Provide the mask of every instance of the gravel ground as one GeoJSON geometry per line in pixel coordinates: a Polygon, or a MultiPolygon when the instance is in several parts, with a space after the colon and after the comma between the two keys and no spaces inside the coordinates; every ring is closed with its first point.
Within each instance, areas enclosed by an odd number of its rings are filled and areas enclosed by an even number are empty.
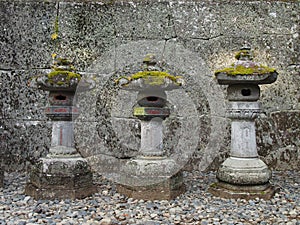
{"type": "Polygon", "coordinates": [[[101,191],[95,194],[91,197],[80,200],[66,200],[60,201],[56,200],[52,201],[44,200],[35,201],[30,197],[23,194],[27,178],[25,173],[5,173],[4,188],[0,188],[0,224],[14,225],[45,224],[57,225],[66,224],[81,224],[85,225],[92,224],[141,224],[145,225],[168,224],[288,224],[300,225],[300,172],[284,171],[286,172],[274,172],[272,181],[274,185],[280,188],[280,190],[273,199],[267,201],[260,199],[256,199],[247,201],[240,199],[222,199],[211,195],[206,190],[211,183],[215,182],[215,175],[213,172],[209,173],[195,172],[191,173],[185,173],[185,181],[187,188],[187,192],[174,200],[170,201],[146,201],[127,198],[117,193],[113,184],[106,180],[99,178],[99,187],[101,191]]]}

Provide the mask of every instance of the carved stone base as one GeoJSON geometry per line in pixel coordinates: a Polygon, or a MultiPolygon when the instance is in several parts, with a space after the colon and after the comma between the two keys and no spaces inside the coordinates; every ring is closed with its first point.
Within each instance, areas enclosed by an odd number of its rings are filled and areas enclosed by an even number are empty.
{"type": "Polygon", "coordinates": [[[271,177],[271,172],[263,161],[257,158],[245,158],[229,157],[223,162],[218,170],[217,175],[217,179],[225,183],[229,183],[235,185],[258,185],[268,183],[271,177]]]}
{"type": "MultiPolygon", "coordinates": [[[[157,183],[141,186],[131,186],[119,184],[117,186],[117,191],[122,194],[130,198],[148,200],[170,200],[175,198],[181,194],[185,192],[185,186],[183,183],[182,173],[180,171],[179,173],[169,178],[166,178],[164,181],[157,183]]],[[[146,179],[148,178],[143,178],[146,179]]]]}
{"type": "Polygon", "coordinates": [[[84,198],[91,195],[96,192],[96,187],[92,181],[92,174],[86,161],[86,160],[80,157],[71,157],[67,158],[44,158],[40,159],[38,163],[32,168],[30,176],[30,182],[26,186],[25,190],[25,194],[29,195],[36,199],[69,199],[84,198]]]}
{"type": "Polygon", "coordinates": [[[245,185],[242,186],[229,184],[222,182],[219,182],[212,184],[208,189],[209,192],[216,196],[223,198],[233,198],[235,199],[240,198],[248,200],[257,198],[261,198],[266,200],[270,199],[274,196],[275,192],[275,188],[268,183],[263,185],[255,185],[251,186],[245,185]]]}
{"type": "Polygon", "coordinates": [[[28,195],[32,196],[35,200],[42,199],[49,199],[47,200],[56,199],[81,199],[89,196],[95,193],[96,188],[92,186],[84,187],[79,188],[79,187],[69,189],[55,188],[54,187],[48,188],[39,188],[30,183],[26,186],[25,190],[25,194],[28,195]]]}

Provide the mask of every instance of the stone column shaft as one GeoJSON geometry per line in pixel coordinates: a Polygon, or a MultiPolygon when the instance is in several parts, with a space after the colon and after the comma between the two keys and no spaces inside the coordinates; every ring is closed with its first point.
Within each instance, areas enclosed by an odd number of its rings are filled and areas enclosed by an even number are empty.
{"type": "Polygon", "coordinates": [[[53,121],[52,130],[52,136],[51,143],[51,147],[62,146],[74,148],[74,134],[73,121],[53,121]]]}
{"type": "Polygon", "coordinates": [[[163,120],[159,118],[152,118],[154,119],[141,121],[141,145],[140,152],[142,156],[163,156],[163,126],[162,124],[163,120]]]}
{"type": "Polygon", "coordinates": [[[234,157],[249,158],[253,158],[258,157],[257,151],[255,127],[255,122],[253,121],[248,121],[234,120],[236,121],[232,121],[231,128],[231,153],[230,155],[234,157]]]}
{"type": "Polygon", "coordinates": [[[249,102],[243,101],[229,101],[228,104],[227,116],[232,119],[231,126],[231,149],[230,154],[232,157],[247,158],[258,158],[256,139],[255,122],[255,118],[259,115],[260,111],[260,104],[256,101],[249,102]]]}
{"type": "Polygon", "coordinates": [[[50,157],[61,156],[75,156],[79,157],[80,156],[77,152],[75,148],[74,133],[74,126],[73,121],[53,121],[52,130],[52,135],[51,144],[48,155],[46,155],[50,157]]]}

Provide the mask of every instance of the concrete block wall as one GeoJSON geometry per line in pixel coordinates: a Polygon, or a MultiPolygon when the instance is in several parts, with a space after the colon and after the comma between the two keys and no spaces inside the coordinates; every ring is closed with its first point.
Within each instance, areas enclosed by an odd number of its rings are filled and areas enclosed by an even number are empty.
{"type": "Polygon", "coordinates": [[[234,56],[245,41],[250,42],[257,61],[277,69],[279,77],[275,83],[261,87],[261,100],[265,113],[257,121],[257,133],[258,151],[262,158],[271,168],[281,170],[299,170],[300,166],[300,102],[300,40],[299,36],[300,6],[299,1],[160,1],[6,1],[0,0],[0,80],[1,86],[0,97],[0,161],[4,170],[22,170],[46,153],[50,143],[51,124],[43,114],[42,109],[47,103],[47,93],[27,87],[30,77],[43,73],[45,69],[50,67],[52,62],[51,53],[72,59],[78,70],[96,78],[97,88],[79,96],[79,105],[83,112],[76,122],[76,137],[78,150],[88,159],[93,169],[98,172],[117,171],[119,164],[136,155],[139,149],[140,133],[140,125],[138,120],[132,116],[132,108],[136,103],[136,95],[119,89],[113,81],[121,75],[129,75],[140,70],[141,61],[146,53],[154,53],[169,73],[183,76],[186,84],[183,89],[168,92],[168,103],[172,110],[172,115],[164,123],[166,153],[188,169],[215,170],[228,154],[230,146],[230,122],[225,116],[225,87],[219,86],[214,78],[213,72],[234,62],[234,56]],[[58,39],[52,40],[56,19],[58,23],[58,39]]]}

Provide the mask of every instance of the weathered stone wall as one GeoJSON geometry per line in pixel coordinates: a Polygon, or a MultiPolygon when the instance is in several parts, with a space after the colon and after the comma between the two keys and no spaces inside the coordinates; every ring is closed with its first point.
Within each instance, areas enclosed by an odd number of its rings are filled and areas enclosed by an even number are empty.
{"type": "Polygon", "coordinates": [[[119,163],[136,155],[139,147],[140,133],[139,121],[132,116],[131,108],[134,107],[136,95],[119,89],[113,81],[119,76],[131,74],[139,70],[144,54],[154,53],[169,73],[183,76],[187,85],[181,90],[176,90],[168,93],[168,103],[172,110],[172,116],[165,121],[165,148],[168,155],[179,161],[193,155],[191,162],[187,167],[191,169],[215,169],[228,154],[230,146],[230,130],[229,121],[225,117],[225,87],[219,86],[213,76],[213,71],[233,63],[235,53],[247,40],[251,45],[255,54],[255,60],[277,69],[280,77],[274,84],[262,86],[261,101],[266,113],[257,120],[257,137],[259,153],[267,164],[274,169],[300,169],[300,163],[300,89],[300,40],[299,36],[300,1],[203,1],[135,1],[78,2],[26,1],[0,1],[0,78],[1,88],[0,111],[1,165],[7,170],[21,169],[41,156],[46,154],[50,141],[50,123],[42,112],[42,107],[47,104],[47,93],[29,88],[27,84],[30,77],[43,73],[51,64],[51,54],[55,53],[73,60],[78,69],[96,77],[97,89],[79,96],[79,104],[83,112],[76,122],[77,145],[82,155],[88,158],[94,170],[101,172],[110,171],[117,171],[119,163]],[[56,18],[58,18],[58,39],[52,40],[56,18]]]}

